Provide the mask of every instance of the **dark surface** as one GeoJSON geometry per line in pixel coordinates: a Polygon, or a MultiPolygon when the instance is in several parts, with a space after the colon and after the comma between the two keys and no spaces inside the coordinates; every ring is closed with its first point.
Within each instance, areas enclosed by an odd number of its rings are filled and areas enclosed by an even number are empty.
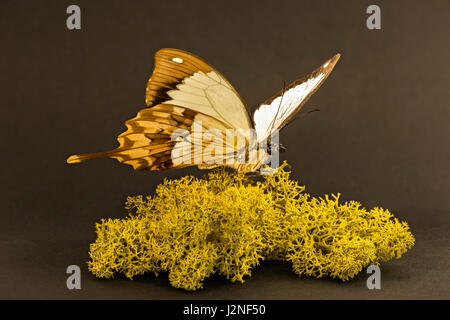
{"type": "Polygon", "coordinates": [[[82,298],[169,299],[174,298],[285,299],[412,298],[417,299],[450,298],[449,266],[450,162],[450,82],[449,1],[377,1],[382,10],[382,30],[370,31],[365,27],[366,9],[372,1],[288,1],[284,2],[240,1],[131,1],[76,1],[82,11],[82,30],[69,32],[65,27],[67,1],[2,1],[0,5],[0,99],[2,120],[1,159],[2,170],[0,232],[0,298],[52,298],[73,299],[82,298]],[[153,54],[162,47],[180,48],[198,54],[220,70],[235,86],[251,109],[282,88],[284,79],[289,82],[304,75],[338,52],[343,55],[332,75],[306,106],[304,110],[322,109],[283,130],[280,140],[288,150],[282,157],[293,166],[293,176],[307,186],[307,191],[314,195],[341,191],[345,200],[356,199],[367,207],[382,206],[409,223],[416,238],[416,246],[402,258],[382,265],[382,290],[368,290],[365,285],[367,275],[362,273],[350,282],[295,277],[288,263],[264,263],[244,285],[232,284],[220,277],[207,280],[203,291],[188,293],[171,288],[165,275],[157,279],[152,276],[139,277],[132,281],[119,277],[113,280],[98,280],[87,272],[88,246],[95,238],[94,223],[105,217],[124,217],[123,203],[127,195],[151,193],[162,179],[202,173],[194,168],[165,172],[137,172],[112,160],[100,160],[69,166],[64,161],[69,154],[108,150],[116,146],[116,136],[124,130],[123,122],[144,107],[145,86],[153,67],[153,54]],[[82,290],[70,291],[65,287],[66,267],[72,264],[82,265],[82,290]]]}

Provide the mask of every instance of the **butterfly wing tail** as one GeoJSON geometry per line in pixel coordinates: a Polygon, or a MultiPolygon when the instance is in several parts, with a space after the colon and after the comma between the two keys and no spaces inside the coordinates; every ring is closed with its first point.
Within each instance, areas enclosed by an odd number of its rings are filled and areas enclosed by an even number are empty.
{"type": "Polygon", "coordinates": [[[67,163],[70,164],[78,163],[93,159],[110,157],[114,155],[115,151],[113,150],[114,151],[109,151],[96,153],[84,154],[72,155],[66,159],[67,163]]]}
{"type": "Polygon", "coordinates": [[[211,150],[215,150],[211,160],[215,160],[216,152],[218,157],[224,159],[230,155],[221,153],[228,147],[223,145],[223,137],[226,137],[226,131],[231,127],[211,116],[183,107],[167,104],[159,104],[154,106],[140,110],[135,118],[126,121],[127,130],[118,136],[119,147],[113,150],[99,153],[71,155],[66,161],[70,164],[98,158],[111,158],[132,166],[136,170],[163,170],[196,165],[203,161],[201,157],[207,145],[211,150]],[[212,128],[219,130],[208,132],[214,137],[209,140],[203,140],[202,133],[212,128]],[[201,127],[200,134],[196,133],[191,135],[194,131],[194,121],[201,127]],[[176,145],[182,141],[189,142],[185,144],[176,145]],[[196,148],[200,148],[201,152],[195,152],[196,148]]]}

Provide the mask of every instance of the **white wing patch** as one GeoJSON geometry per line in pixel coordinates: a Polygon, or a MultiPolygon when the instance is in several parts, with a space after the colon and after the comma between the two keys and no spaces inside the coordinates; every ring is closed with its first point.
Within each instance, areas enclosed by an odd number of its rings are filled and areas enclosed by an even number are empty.
{"type": "Polygon", "coordinates": [[[324,77],[323,72],[316,77],[308,79],[308,80],[292,88],[285,91],[283,95],[276,98],[269,104],[264,104],[260,106],[258,110],[255,111],[254,116],[255,127],[259,141],[261,141],[269,136],[271,132],[268,130],[276,129],[280,129],[285,120],[290,116],[309,94],[321,81],[324,77]]]}
{"type": "Polygon", "coordinates": [[[328,60],[314,71],[308,76],[291,84],[285,92],[262,103],[256,110],[253,115],[258,141],[262,141],[270,135],[272,130],[281,130],[292,118],[300,109],[303,105],[325,80],[330,74],[340,57],[340,54],[336,54],[335,56],[328,60]]]}
{"type": "Polygon", "coordinates": [[[247,112],[246,107],[233,89],[221,75],[213,71],[206,73],[199,71],[191,76],[183,79],[182,83],[178,84],[175,89],[168,91],[167,94],[171,99],[162,103],[175,105],[191,109],[208,115],[218,119],[236,129],[247,129],[252,128],[252,124],[247,112]]]}
{"type": "Polygon", "coordinates": [[[183,59],[178,57],[175,57],[171,59],[173,62],[180,63],[180,64],[183,63],[183,59]]]}

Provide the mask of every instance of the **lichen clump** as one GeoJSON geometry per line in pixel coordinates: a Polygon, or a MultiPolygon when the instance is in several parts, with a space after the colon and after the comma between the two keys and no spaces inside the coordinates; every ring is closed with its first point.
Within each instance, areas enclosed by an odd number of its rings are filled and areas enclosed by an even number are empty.
{"type": "Polygon", "coordinates": [[[387,209],[375,208],[368,211],[355,201],[339,203],[339,194],[315,198],[304,192],[305,188],[291,178],[285,162],[275,175],[264,176],[263,181],[255,182],[243,174],[218,169],[198,178],[186,176],[176,180],[166,180],[156,188],[156,195],[128,197],[126,205],[129,215],[122,219],[108,219],[96,224],[97,239],[90,247],[88,268],[96,277],[109,278],[120,272],[129,278],[151,272],[157,275],[161,272],[168,272],[169,282],[175,287],[193,291],[202,288],[204,279],[216,273],[224,276],[232,281],[244,282],[245,277],[251,276],[251,269],[264,260],[276,260],[291,261],[294,272],[300,276],[326,277],[337,278],[344,281],[352,278],[365,267],[400,257],[415,244],[406,222],[399,222],[387,209]]]}

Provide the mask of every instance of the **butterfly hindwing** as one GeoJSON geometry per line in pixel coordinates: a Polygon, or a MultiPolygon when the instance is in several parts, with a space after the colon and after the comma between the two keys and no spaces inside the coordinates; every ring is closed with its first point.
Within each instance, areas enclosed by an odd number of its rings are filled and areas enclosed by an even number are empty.
{"type": "Polygon", "coordinates": [[[237,146],[226,140],[226,131],[233,128],[219,120],[204,114],[183,107],[166,104],[158,104],[158,105],[140,110],[136,117],[125,122],[127,130],[118,136],[119,147],[113,150],[99,153],[75,155],[68,158],[67,163],[76,163],[91,159],[107,157],[116,159],[122,163],[130,165],[136,170],[162,170],[203,164],[202,168],[209,168],[214,162],[223,164],[230,158],[235,158],[237,146]],[[193,129],[197,130],[196,134],[193,129]]]}

